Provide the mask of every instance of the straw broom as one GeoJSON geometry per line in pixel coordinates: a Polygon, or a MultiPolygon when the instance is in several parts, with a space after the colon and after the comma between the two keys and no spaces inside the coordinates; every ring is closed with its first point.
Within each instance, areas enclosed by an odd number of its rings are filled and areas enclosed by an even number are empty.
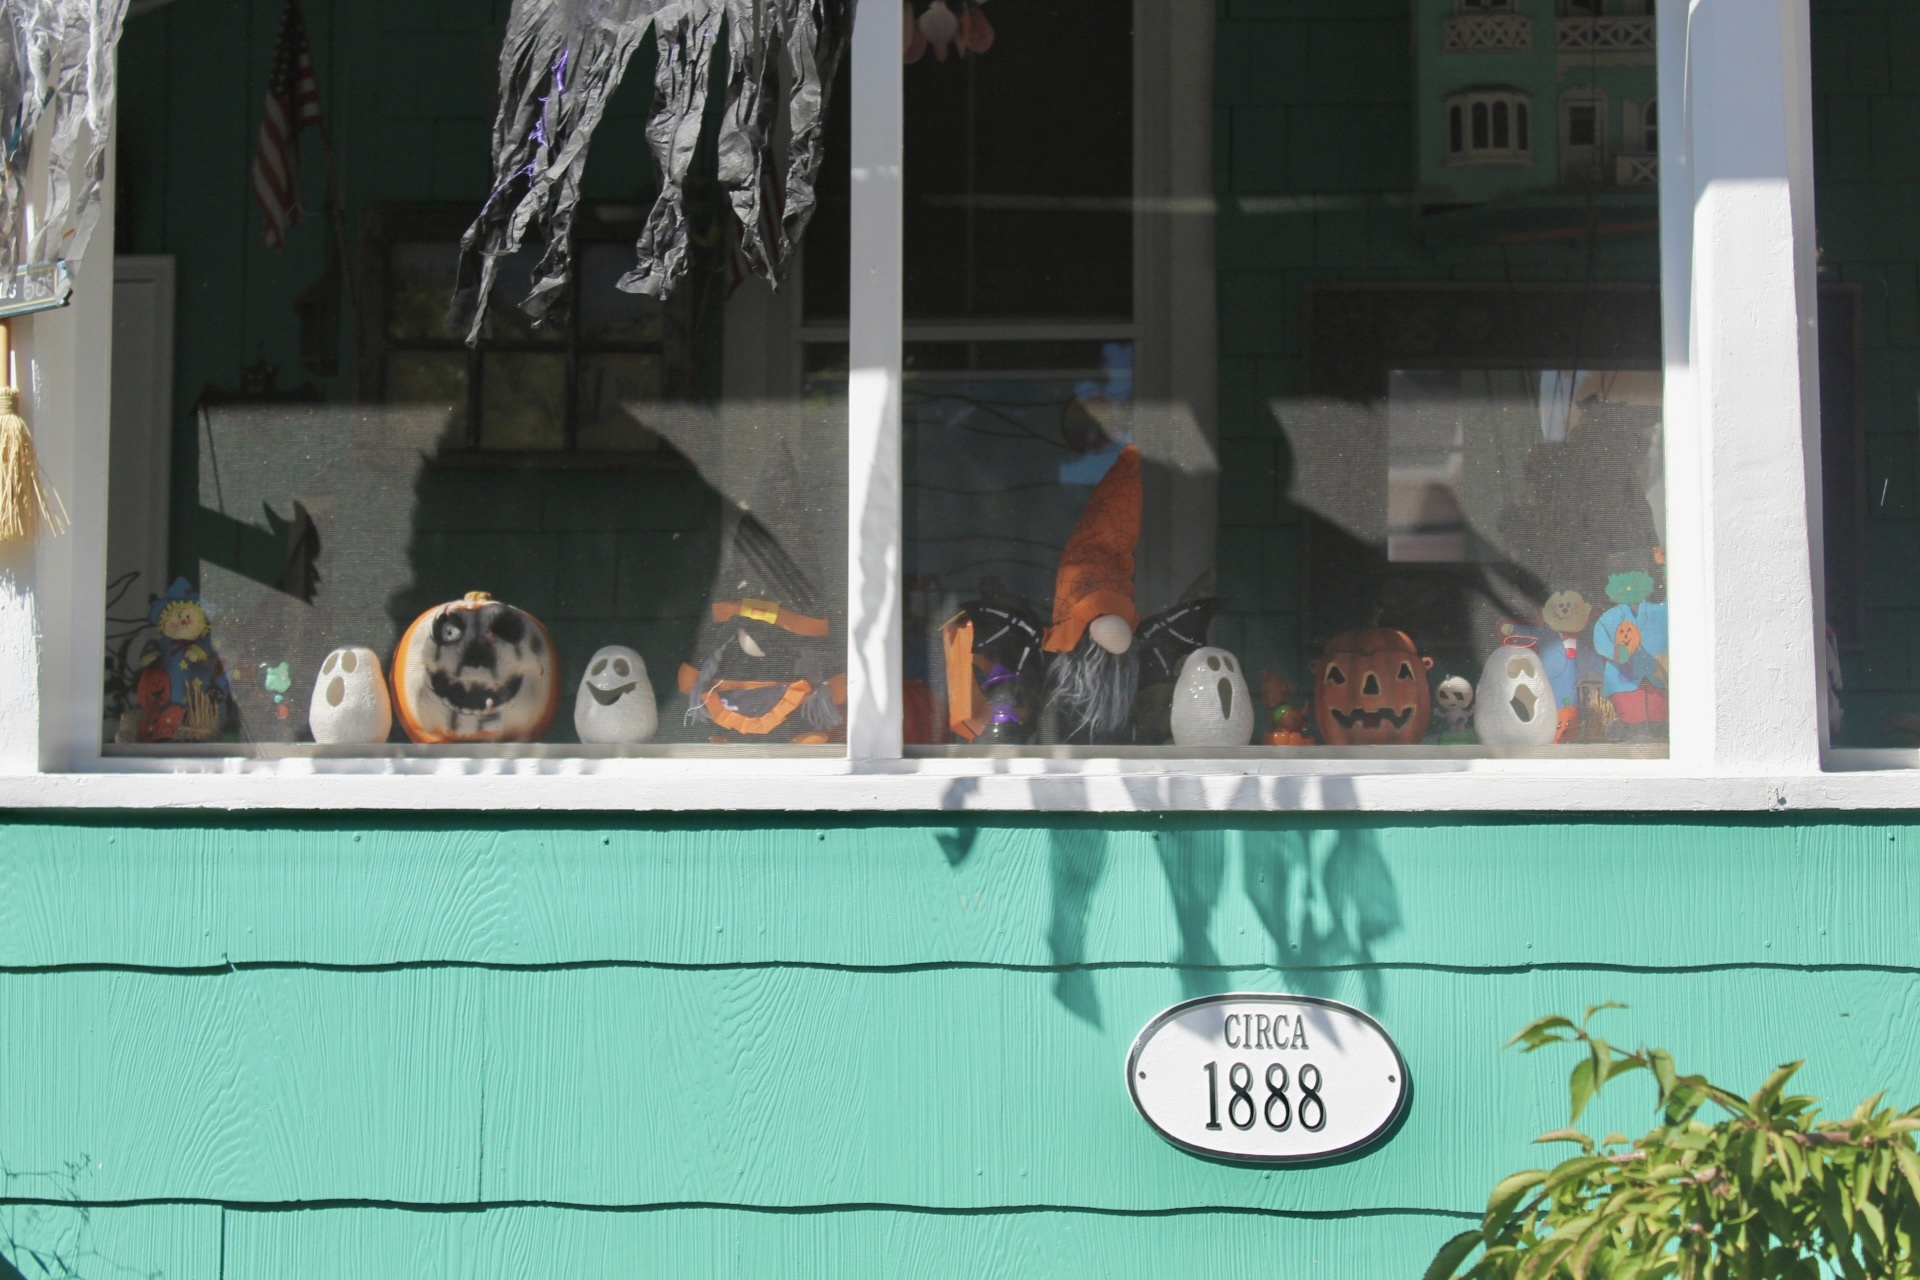
{"type": "Polygon", "coordinates": [[[0,322],[0,415],[0,544],[33,540],[44,526],[56,537],[67,528],[67,515],[59,496],[46,481],[38,463],[29,429],[19,412],[19,392],[13,384],[11,357],[11,322],[0,322]]]}

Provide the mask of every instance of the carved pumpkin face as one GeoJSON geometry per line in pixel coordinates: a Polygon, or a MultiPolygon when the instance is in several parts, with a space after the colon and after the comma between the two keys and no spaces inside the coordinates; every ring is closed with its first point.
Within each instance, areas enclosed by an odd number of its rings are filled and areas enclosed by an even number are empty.
{"type": "Polygon", "coordinates": [[[544,738],[559,704],[558,656],[546,628],[528,613],[478,592],[427,610],[410,625],[397,646],[392,665],[393,705],[409,738],[418,743],[525,742],[544,738]]]}
{"type": "Polygon", "coordinates": [[[1410,637],[1397,630],[1378,628],[1340,634],[1328,643],[1323,657],[1313,662],[1315,719],[1322,741],[1330,745],[1413,745],[1423,741],[1431,720],[1431,692],[1427,676],[1433,661],[1420,655],[1410,637]]]}

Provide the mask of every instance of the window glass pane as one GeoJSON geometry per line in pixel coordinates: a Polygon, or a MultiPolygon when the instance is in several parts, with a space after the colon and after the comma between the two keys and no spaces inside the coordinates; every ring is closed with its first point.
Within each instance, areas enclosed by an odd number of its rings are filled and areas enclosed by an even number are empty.
{"type": "MultiPolygon", "coordinates": [[[[1920,564],[1920,486],[1916,482],[1916,434],[1920,432],[1920,251],[1911,234],[1914,201],[1905,176],[1920,166],[1920,140],[1911,128],[1887,129],[1881,122],[1920,108],[1920,87],[1878,73],[1883,57],[1903,39],[1910,11],[1880,1],[1856,7],[1823,2],[1812,6],[1813,108],[1818,129],[1814,149],[1819,257],[1818,319],[1828,730],[1833,745],[1845,748],[1911,748],[1920,744],[1920,564]]],[[[1649,130],[1658,121],[1650,103],[1649,130]]]]}
{"type": "MultiPolygon", "coordinates": [[[[129,289],[116,294],[116,324],[136,356],[172,318],[171,399],[156,368],[116,366],[105,745],[108,755],[833,753],[845,750],[846,348],[810,359],[796,301],[802,279],[847,275],[845,147],[817,180],[829,233],[824,267],[810,271],[811,236],[781,291],[746,276],[730,208],[718,192],[717,96],[687,179],[687,275],[663,302],[620,289],[659,187],[645,137],[653,102],[653,42],[645,38],[594,136],[571,235],[575,275],[539,326],[522,309],[545,245],[503,260],[477,346],[454,309],[459,241],[492,187],[489,134],[507,6],[483,6],[453,22],[432,0],[398,0],[314,20],[316,84],[327,133],[303,131],[300,179],[306,214],[270,252],[246,195],[251,148],[207,146],[207,137],[255,138],[261,102],[211,78],[168,74],[184,44],[227,20],[175,12],[130,22],[122,51],[125,187],[170,196],[123,204],[117,247],[135,263],[170,254],[180,266],[178,298],[129,289]],[[407,31],[402,62],[431,69],[431,84],[395,67],[395,31],[407,31]]],[[[844,136],[845,77],[827,106],[829,134],[844,136]]]]}
{"type": "Polygon", "coordinates": [[[633,267],[633,255],[630,245],[619,243],[596,243],[585,247],[580,259],[581,303],[581,335],[584,340],[613,343],[659,343],[664,339],[667,307],[644,295],[622,292],[615,283],[633,267]]]}
{"type": "Polygon", "coordinates": [[[662,396],[662,356],[651,352],[584,356],[578,380],[579,445],[582,450],[628,450],[657,451],[663,446],[660,437],[645,422],[662,396]]]}
{"type": "Polygon", "coordinates": [[[457,245],[453,243],[402,243],[393,246],[388,256],[387,334],[395,339],[457,339],[464,336],[449,315],[457,265],[457,245]]]}
{"type": "Polygon", "coordinates": [[[488,353],[481,358],[480,446],[485,449],[564,449],[566,442],[565,408],[568,376],[565,356],[522,353],[488,353]]]}
{"type": "Polygon", "coordinates": [[[1350,753],[1659,756],[1667,749],[1667,665],[1657,208],[1639,136],[1602,117],[1655,91],[1651,22],[1616,14],[1601,51],[1547,8],[1431,1],[1333,18],[1280,6],[1222,8],[1198,28],[1141,5],[1137,22],[1094,0],[1015,5],[911,2],[919,39],[907,47],[905,420],[906,738],[919,752],[1350,753]],[[1304,56],[1345,69],[1338,84],[1296,78],[1279,105],[1263,70],[1304,56]],[[1529,136],[1540,103],[1581,140],[1577,164],[1529,136]],[[1467,38],[1499,42],[1499,49],[1460,56],[1467,38]]]}
{"type": "Polygon", "coordinates": [[[387,356],[384,400],[394,404],[430,406],[443,413],[445,426],[438,438],[442,447],[457,448],[466,442],[469,427],[468,380],[469,358],[465,352],[408,350],[400,349],[387,356]]]}

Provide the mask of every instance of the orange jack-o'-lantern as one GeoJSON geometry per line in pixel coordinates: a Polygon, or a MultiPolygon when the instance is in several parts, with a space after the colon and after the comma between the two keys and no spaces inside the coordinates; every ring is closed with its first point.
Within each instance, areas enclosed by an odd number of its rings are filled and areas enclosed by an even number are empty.
{"type": "Polygon", "coordinates": [[[560,705],[559,658],[547,628],[530,614],[476,591],[459,600],[435,606],[419,616],[402,635],[391,663],[394,708],[408,737],[416,743],[536,742],[546,735],[560,705]]]}
{"type": "Polygon", "coordinates": [[[1323,657],[1313,662],[1315,721],[1322,741],[1330,745],[1408,745],[1421,743],[1431,719],[1431,692],[1427,676],[1433,659],[1422,657],[1410,637],[1397,630],[1376,628],[1340,634],[1328,642],[1323,657]]]}

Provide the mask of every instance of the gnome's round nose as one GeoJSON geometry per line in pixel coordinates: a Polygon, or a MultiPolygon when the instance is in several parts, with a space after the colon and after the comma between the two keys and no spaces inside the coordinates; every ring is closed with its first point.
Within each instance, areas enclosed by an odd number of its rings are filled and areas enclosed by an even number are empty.
{"type": "Polygon", "coordinates": [[[1124,654],[1130,648],[1134,634],[1133,628],[1125,618],[1114,614],[1106,614],[1096,618],[1088,625],[1088,635],[1100,647],[1116,655],[1124,654]]]}

